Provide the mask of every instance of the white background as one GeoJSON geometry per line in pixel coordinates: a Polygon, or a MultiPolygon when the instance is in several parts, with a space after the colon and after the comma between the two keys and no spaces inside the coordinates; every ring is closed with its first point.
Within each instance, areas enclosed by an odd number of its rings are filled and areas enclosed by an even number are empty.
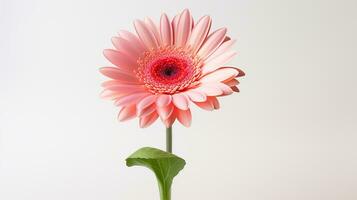
{"type": "Polygon", "coordinates": [[[0,0],[0,112],[1,155],[0,200],[155,200],[159,199],[155,177],[145,168],[127,168],[124,161],[127,156],[141,146],[164,148],[164,126],[158,122],[148,129],[138,129],[137,120],[122,124],[116,121],[117,109],[111,102],[99,99],[100,84],[105,78],[98,73],[98,68],[109,64],[102,55],[102,49],[111,47],[110,39],[120,28],[133,31],[132,20],[152,15],[157,21],[162,12],[167,12],[171,17],[185,8],[190,8],[195,18],[209,13],[213,18],[213,28],[228,26],[230,36],[239,40],[235,47],[240,53],[231,63],[243,68],[247,75],[241,82],[239,94],[223,98],[221,102],[222,110],[211,112],[194,109],[192,127],[188,129],[176,124],[174,128],[174,152],[187,160],[187,166],[176,178],[173,185],[173,199],[236,200],[357,200],[357,60],[357,22],[356,1],[300,0],[245,1],[241,0],[174,1],[156,0],[145,1],[129,0],[96,1],[0,0]]]}

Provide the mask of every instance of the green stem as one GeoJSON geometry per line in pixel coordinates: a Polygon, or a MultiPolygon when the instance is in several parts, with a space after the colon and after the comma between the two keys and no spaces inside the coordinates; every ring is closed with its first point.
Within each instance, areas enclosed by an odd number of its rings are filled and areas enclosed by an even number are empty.
{"type": "Polygon", "coordinates": [[[170,153],[172,153],[172,126],[168,128],[166,128],[166,151],[170,153]]]}

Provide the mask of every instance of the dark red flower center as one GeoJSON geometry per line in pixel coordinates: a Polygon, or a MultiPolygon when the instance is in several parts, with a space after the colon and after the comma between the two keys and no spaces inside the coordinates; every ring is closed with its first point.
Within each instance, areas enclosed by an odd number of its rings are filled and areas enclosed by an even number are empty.
{"type": "Polygon", "coordinates": [[[152,78],[158,82],[162,83],[163,84],[175,84],[180,82],[187,77],[189,70],[190,72],[189,67],[190,67],[186,60],[180,58],[172,57],[164,57],[166,58],[161,58],[153,62],[150,67],[151,71],[152,78]]]}

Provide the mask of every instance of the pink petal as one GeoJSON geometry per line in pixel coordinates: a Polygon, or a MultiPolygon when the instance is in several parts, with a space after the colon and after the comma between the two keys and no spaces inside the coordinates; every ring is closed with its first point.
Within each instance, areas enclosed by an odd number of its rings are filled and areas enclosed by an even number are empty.
{"type": "Polygon", "coordinates": [[[125,121],[132,119],[136,117],[136,107],[135,105],[132,105],[128,106],[122,107],[118,115],[118,120],[122,122],[125,121]]]}
{"type": "Polygon", "coordinates": [[[109,61],[120,69],[127,72],[132,72],[132,70],[136,68],[137,64],[134,60],[122,53],[121,52],[110,49],[105,49],[103,52],[104,55],[109,61]]]}
{"type": "Polygon", "coordinates": [[[152,104],[152,105],[140,110],[138,108],[137,111],[137,116],[140,117],[144,117],[149,115],[155,111],[156,111],[156,105],[152,104]]]}
{"type": "Polygon", "coordinates": [[[235,86],[239,84],[239,81],[235,79],[232,79],[228,81],[223,82],[226,84],[230,87],[231,87],[235,86]]]}
{"type": "Polygon", "coordinates": [[[174,110],[174,107],[171,103],[170,105],[163,107],[157,107],[157,111],[159,115],[162,120],[166,120],[169,116],[170,117],[174,110]]]}
{"type": "Polygon", "coordinates": [[[180,93],[176,93],[178,94],[174,94],[172,97],[173,102],[176,107],[182,110],[187,110],[189,107],[189,103],[188,99],[185,94],[180,93]]]}
{"type": "Polygon", "coordinates": [[[173,43],[173,34],[172,27],[169,20],[167,15],[165,14],[166,13],[162,14],[160,21],[160,27],[161,39],[164,46],[172,45],[173,43]]]}
{"type": "Polygon", "coordinates": [[[123,71],[117,68],[111,67],[102,67],[101,69],[100,67],[100,72],[104,75],[108,77],[113,79],[122,81],[127,82],[134,83],[138,83],[138,79],[133,75],[135,74],[130,75],[132,74],[123,71]]]}
{"type": "Polygon", "coordinates": [[[137,85],[137,86],[141,85],[140,83],[136,82],[131,82],[120,80],[109,80],[105,81],[100,85],[105,88],[108,87],[119,85],[137,85]]]}
{"type": "Polygon", "coordinates": [[[172,96],[170,95],[163,94],[159,95],[156,101],[157,106],[160,107],[164,107],[170,104],[172,99],[172,96]]]}
{"type": "Polygon", "coordinates": [[[227,63],[233,59],[237,53],[234,51],[228,51],[230,52],[226,52],[216,57],[210,61],[205,63],[203,67],[202,68],[202,74],[206,74],[210,72],[214,71],[219,68],[223,65],[227,63]]]}
{"type": "Polygon", "coordinates": [[[145,18],[145,22],[148,28],[154,35],[159,46],[160,46],[161,42],[161,39],[158,27],[157,26],[152,20],[151,18],[147,17],[145,18]]]}
{"type": "Polygon", "coordinates": [[[144,87],[143,86],[133,85],[128,85],[123,84],[119,85],[114,85],[106,87],[106,89],[111,91],[115,91],[119,93],[132,94],[130,93],[139,92],[144,92],[146,91],[144,87]]]}
{"type": "Polygon", "coordinates": [[[223,91],[223,95],[229,95],[233,93],[233,90],[231,89],[232,88],[223,83],[217,83],[218,87],[223,91]]]}
{"type": "Polygon", "coordinates": [[[229,51],[236,41],[237,40],[230,40],[223,42],[217,49],[217,50],[207,58],[206,63],[210,62],[211,60],[220,55],[227,52],[228,51],[229,51]]]}
{"type": "Polygon", "coordinates": [[[194,102],[196,105],[205,110],[211,111],[214,110],[214,107],[212,103],[210,103],[212,102],[208,100],[204,102],[194,102]]]}
{"type": "Polygon", "coordinates": [[[187,127],[190,127],[192,119],[192,117],[190,109],[186,110],[181,110],[177,109],[177,118],[179,122],[183,125],[187,127]]]}
{"type": "Polygon", "coordinates": [[[113,37],[112,40],[112,42],[114,46],[118,51],[122,52],[131,58],[131,59],[136,60],[140,57],[143,52],[143,51],[138,50],[138,48],[135,48],[135,47],[132,43],[125,39],[120,37],[113,37]]]}
{"type": "Polygon", "coordinates": [[[200,80],[201,83],[208,83],[217,82],[221,82],[232,79],[232,78],[236,77],[237,74],[238,76],[238,71],[232,68],[221,68],[208,74],[202,77],[200,80]]]}
{"type": "Polygon", "coordinates": [[[163,120],[164,125],[165,123],[166,128],[167,128],[171,127],[174,122],[176,119],[176,111],[174,110],[172,114],[171,113],[170,117],[165,120],[163,120]]]}
{"type": "Polygon", "coordinates": [[[192,31],[192,33],[189,39],[188,44],[192,49],[194,54],[197,53],[197,52],[206,38],[211,26],[211,19],[209,16],[205,16],[201,18],[194,27],[192,31]]]}
{"type": "Polygon", "coordinates": [[[145,128],[149,126],[153,123],[155,122],[158,117],[158,114],[155,112],[151,113],[150,115],[140,118],[139,123],[139,124],[141,128],[145,128]]]}
{"type": "Polygon", "coordinates": [[[174,32],[177,32],[177,28],[179,19],[180,18],[180,14],[179,14],[177,15],[173,18],[173,19],[171,23],[172,29],[173,37],[172,39],[174,44],[175,39],[175,35],[178,34],[174,32]]]}
{"type": "Polygon", "coordinates": [[[142,93],[136,93],[125,96],[122,97],[118,99],[115,103],[115,105],[120,106],[124,106],[128,105],[135,104],[143,98],[149,95],[150,95],[150,93],[144,92],[142,93]]]}
{"type": "Polygon", "coordinates": [[[104,90],[100,93],[100,97],[104,99],[107,99],[114,100],[121,97],[125,95],[125,94],[112,91],[108,90],[104,90]]]}
{"type": "Polygon", "coordinates": [[[130,32],[124,30],[120,30],[122,31],[119,31],[119,35],[123,38],[127,40],[132,44],[133,48],[136,48],[138,52],[143,52],[147,50],[145,46],[138,37],[134,34],[130,32]]]}
{"type": "Polygon", "coordinates": [[[202,85],[194,90],[199,90],[197,91],[202,92],[208,96],[218,96],[223,94],[223,92],[219,87],[219,86],[212,84],[205,84],[207,85],[202,85]]]}
{"type": "Polygon", "coordinates": [[[158,47],[158,43],[155,37],[155,36],[146,25],[145,23],[140,20],[135,20],[134,23],[135,28],[138,35],[144,45],[149,49],[157,48],[158,47]]]}
{"type": "Polygon", "coordinates": [[[209,101],[211,102],[214,108],[215,109],[219,109],[220,107],[220,106],[219,102],[217,98],[212,96],[213,97],[209,97],[208,100],[209,101]]]}
{"type": "Polygon", "coordinates": [[[207,97],[206,96],[203,92],[200,92],[196,90],[197,91],[191,90],[188,91],[184,93],[189,97],[191,101],[196,102],[202,102],[206,101],[207,97]]]}
{"type": "Polygon", "coordinates": [[[138,102],[137,107],[138,110],[142,110],[151,105],[156,101],[156,95],[149,95],[138,102]]]}
{"type": "Polygon", "coordinates": [[[203,44],[199,51],[198,51],[197,55],[204,59],[205,59],[215,51],[220,45],[224,39],[226,34],[227,30],[226,28],[221,28],[210,34],[207,39],[203,44]]]}
{"type": "Polygon", "coordinates": [[[175,45],[179,47],[180,47],[185,45],[191,33],[192,23],[192,18],[190,13],[188,9],[185,9],[180,16],[177,26],[177,31],[175,31],[175,45]]]}

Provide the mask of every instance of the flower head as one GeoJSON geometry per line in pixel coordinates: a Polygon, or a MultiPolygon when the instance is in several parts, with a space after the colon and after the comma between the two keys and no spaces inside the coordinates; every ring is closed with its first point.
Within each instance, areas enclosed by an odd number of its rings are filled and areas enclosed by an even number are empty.
{"type": "Polygon", "coordinates": [[[101,95],[114,101],[117,106],[122,107],[117,118],[122,122],[136,117],[140,118],[140,127],[147,127],[160,118],[167,127],[171,127],[176,119],[185,126],[191,126],[191,117],[190,104],[194,104],[205,110],[212,110],[220,108],[217,97],[229,95],[238,91],[238,77],[244,76],[244,72],[236,67],[224,65],[237,54],[231,48],[235,41],[226,35],[226,28],[221,28],[210,33],[211,21],[210,16],[204,16],[194,24],[193,19],[188,9],[177,15],[170,21],[166,14],[162,14],[159,25],[157,25],[149,18],[133,21],[137,35],[127,31],[120,31],[119,36],[111,38],[115,49],[104,49],[104,55],[115,67],[101,67],[100,72],[111,79],[103,83],[104,90],[101,95]]]}

